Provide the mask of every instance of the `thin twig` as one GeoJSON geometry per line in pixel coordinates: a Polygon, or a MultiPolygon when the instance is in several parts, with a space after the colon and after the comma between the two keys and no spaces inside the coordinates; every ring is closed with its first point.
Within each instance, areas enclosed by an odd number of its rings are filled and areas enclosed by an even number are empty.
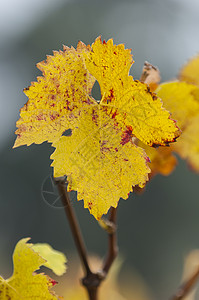
{"type": "Polygon", "coordinates": [[[183,283],[181,287],[179,288],[177,292],[171,299],[172,300],[180,300],[184,298],[184,297],[188,295],[188,294],[194,286],[199,278],[199,268],[198,268],[187,281],[183,283]]]}
{"type": "Polygon", "coordinates": [[[62,200],[69,223],[78,252],[81,259],[86,276],[82,279],[82,283],[85,287],[87,291],[90,300],[97,300],[98,290],[101,283],[105,278],[117,254],[117,249],[116,226],[116,209],[111,207],[109,214],[109,220],[112,225],[113,230],[109,232],[108,237],[109,235],[109,241],[107,258],[102,269],[99,272],[95,273],[92,272],[88,263],[86,248],[83,239],[75,214],[73,210],[69,196],[66,189],[66,185],[65,178],[61,177],[62,178],[54,178],[57,185],[60,196],[62,200]]]}
{"type": "Polygon", "coordinates": [[[110,215],[109,220],[113,225],[112,229],[113,228],[112,232],[109,233],[108,238],[109,239],[108,246],[108,250],[107,257],[104,264],[103,268],[103,272],[106,274],[107,274],[113,262],[117,255],[118,251],[117,241],[116,228],[116,217],[117,209],[112,207],[111,208],[109,213],[110,215]]]}
{"type": "Polygon", "coordinates": [[[54,178],[57,185],[59,193],[61,197],[62,201],[70,226],[73,236],[78,252],[82,262],[82,264],[85,270],[87,275],[91,274],[92,273],[89,266],[87,256],[86,248],[83,239],[78,222],[73,209],[71,205],[71,202],[67,191],[66,190],[66,184],[64,176],[62,179],[62,177],[58,179],[54,178]]]}

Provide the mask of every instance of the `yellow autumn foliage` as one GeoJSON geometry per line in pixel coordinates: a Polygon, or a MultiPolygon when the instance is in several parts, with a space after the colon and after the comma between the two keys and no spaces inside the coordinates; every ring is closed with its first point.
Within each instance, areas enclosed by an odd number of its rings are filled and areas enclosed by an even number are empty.
{"type": "Polygon", "coordinates": [[[102,43],[101,38],[97,38],[91,47],[79,42],[77,49],[64,47],[63,52],[54,52],[54,56],[48,56],[47,61],[38,64],[38,68],[42,71],[43,75],[24,92],[30,99],[21,110],[20,118],[17,124],[17,136],[15,147],[26,144],[47,142],[51,142],[56,149],[52,156],[54,171],[54,177],[67,176],[68,183],[68,191],[76,190],[78,200],[83,199],[85,207],[98,219],[107,212],[111,206],[116,207],[120,198],[126,199],[135,185],[143,187],[148,179],[150,170],[147,165],[148,159],[143,149],[134,144],[132,137],[136,137],[149,146],[166,145],[176,140],[179,135],[179,130],[175,123],[170,117],[170,113],[162,107],[162,103],[155,93],[150,92],[146,84],[135,80],[129,74],[129,70],[133,62],[130,50],[124,48],[124,44],[114,45],[112,39],[102,43]],[[101,101],[96,101],[91,95],[91,90],[96,79],[99,83],[101,91],[101,101]],[[71,136],[64,136],[64,132],[71,128],[71,136]]]}
{"type": "Polygon", "coordinates": [[[196,55],[196,56],[189,60],[187,64],[185,64],[181,70],[179,75],[179,79],[180,81],[184,81],[188,83],[194,84],[198,86],[199,86],[199,55],[196,55]]]}
{"type": "MultiPolygon", "coordinates": [[[[199,172],[199,94],[199,56],[196,56],[187,63],[182,69],[179,75],[179,81],[166,82],[159,85],[155,91],[162,100],[165,108],[170,111],[173,119],[177,121],[177,124],[182,131],[180,138],[168,148],[159,147],[158,149],[152,149],[138,141],[139,146],[145,149],[146,153],[150,159],[150,163],[149,165],[151,169],[152,175],[159,173],[163,175],[169,175],[175,167],[177,160],[173,154],[175,153],[179,154],[181,158],[186,159],[189,164],[194,171],[199,172]]],[[[152,67],[147,62],[147,66],[143,68],[143,72],[141,77],[146,82],[147,82],[152,90],[154,85],[157,85],[158,74],[153,70],[150,74],[152,67]],[[149,65],[148,70],[145,68],[149,65]]]]}

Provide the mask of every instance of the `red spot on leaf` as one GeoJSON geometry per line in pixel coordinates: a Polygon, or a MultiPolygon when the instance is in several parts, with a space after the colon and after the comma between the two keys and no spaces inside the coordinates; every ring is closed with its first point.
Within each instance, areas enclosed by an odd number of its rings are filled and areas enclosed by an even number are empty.
{"type": "Polygon", "coordinates": [[[49,279],[49,280],[52,285],[53,286],[57,284],[58,282],[50,278],[49,279]]]}
{"type": "Polygon", "coordinates": [[[91,203],[93,202],[88,202],[88,207],[90,211],[91,209],[93,204],[91,203]]]}
{"type": "Polygon", "coordinates": [[[39,121],[44,120],[46,120],[46,117],[41,113],[37,116],[36,115],[36,119],[39,121]]]}
{"type": "Polygon", "coordinates": [[[97,122],[97,120],[98,116],[96,111],[94,110],[93,109],[92,116],[92,121],[97,122]]]}
{"type": "Polygon", "coordinates": [[[129,142],[132,138],[132,128],[133,127],[129,126],[128,125],[127,130],[126,129],[122,135],[122,139],[120,143],[123,145],[124,145],[129,142]]]}
{"type": "Polygon", "coordinates": [[[149,163],[151,163],[151,161],[149,157],[147,155],[146,157],[146,161],[149,163]]]}
{"type": "Polygon", "coordinates": [[[52,121],[59,117],[60,115],[57,113],[53,114],[50,114],[50,118],[52,121]]]}
{"type": "Polygon", "coordinates": [[[118,113],[115,111],[112,116],[112,119],[114,119],[118,113]]]}
{"type": "Polygon", "coordinates": [[[112,87],[110,90],[110,94],[108,96],[107,100],[107,104],[111,102],[111,101],[114,97],[114,91],[112,87]]]}

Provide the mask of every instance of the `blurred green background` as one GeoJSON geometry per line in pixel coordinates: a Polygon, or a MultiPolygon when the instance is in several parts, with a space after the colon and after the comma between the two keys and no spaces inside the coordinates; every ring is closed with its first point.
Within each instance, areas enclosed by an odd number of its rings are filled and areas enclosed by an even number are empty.
{"type": "MultiPolygon", "coordinates": [[[[124,43],[127,48],[132,48],[135,62],[130,72],[137,80],[141,73],[143,64],[146,60],[159,67],[163,81],[174,78],[178,73],[181,66],[191,57],[199,52],[199,2],[195,0],[150,0],[131,1],[63,0],[8,0],[1,3],[0,18],[0,187],[0,274],[6,277],[12,273],[11,255],[16,242],[23,237],[31,237],[33,242],[48,242],[55,248],[63,251],[68,255],[70,269],[70,258],[75,252],[74,245],[63,209],[55,209],[46,204],[41,195],[41,188],[45,178],[53,174],[49,157],[53,150],[48,143],[12,149],[15,138],[15,124],[19,117],[19,110],[27,100],[22,88],[29,86],[31,81],[35,81],[40,72],[36,69],[35,64],[43,59],[54,50],[62,49],[62,44],[76,47],[78,40],[90,45],[100,34],[103,39],[113,38],[115,43],[124,43]]],[[[184,259],[190,250],[199,247],[199,201],[198,197],[199,177],[188,168],[185,162],[180,161],[176,171],[169,177],[156,176],[147,186],[145,193],[139,195],[131,194],[127,201],[119,200],[118,233],[119,247],[124,259],[121,275],[130,269],[135,269],[145,281],[155,299],[167,299],[176,289],[180,282],[184,259]]],[[[103,256],[106,250],[106,236],[92,216],[83,207],[82,201],[77,204],[74,197],[73,201],[89,251],[103,256]]]]}

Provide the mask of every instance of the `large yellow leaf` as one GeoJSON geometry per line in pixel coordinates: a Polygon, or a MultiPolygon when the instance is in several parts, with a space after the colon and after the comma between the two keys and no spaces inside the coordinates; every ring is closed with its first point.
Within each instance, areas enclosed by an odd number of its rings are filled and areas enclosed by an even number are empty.
{"type": "Polygon", "coordinates": [[[180,134],[174,121],[170,119],[170,113],[163,108],[161,100],[153,93],[151,93],[147,85],[133,79],[129,74],[129,70],[133,61],[129,50],[125,50],[123,45],[113,45],[112,39],[107,42],[103,42],[98,37],[91,48],[79,42],[77,49],[64,48],[64,52],[55,52],[53,57],[48,57],[47,62],[40,63],[38,67],[43,71],[43,77],[38,77],[38,82],[33,84],[26,93],[30,99],[21,112],[21,117],[17,124],[19,128],[16,132],[18,136],[15,146],[34,142],[39,143],[46,140],[53,143],[56,150],[52,156],[55,177],[68,175],[68,190],[78,190],[78,200],[83,199],[92,214],[98,219],[112,206],[116,207],[120,197],[126,199],[133,186],[138,185],[142,188],[148,179],[149,169],[147,165],[148,158],[142,149],[134,145],[132,137],[136,136],[143,142],[151,146],[166,145],[174,141],[180,134]],[[90,95],[93,84],[96,79],[99,83],[102,97],[100,102],[95,101],[90,95]],[[69,127],[72,131],[70,136],[61,136],[69,127]]]}
{"type": "Polygon", "coordinates": [[[14,252],[13,257],[14,271],[12,277],[6,280],[0,277],[0,300],[28,300],[26,299],[34,300],[42,300],[44,299],[49,300],[53,300],[58,299],[54,292],[50,291],[51,287],[57,283],[49,277],[43,274],[44,273],[38,274],[34,272],[47,262],[39,253],[34,251],[32,247],[33,245],[26,242],[30,239],[26,238],[19,241],[16,246],[14,252]]]}

